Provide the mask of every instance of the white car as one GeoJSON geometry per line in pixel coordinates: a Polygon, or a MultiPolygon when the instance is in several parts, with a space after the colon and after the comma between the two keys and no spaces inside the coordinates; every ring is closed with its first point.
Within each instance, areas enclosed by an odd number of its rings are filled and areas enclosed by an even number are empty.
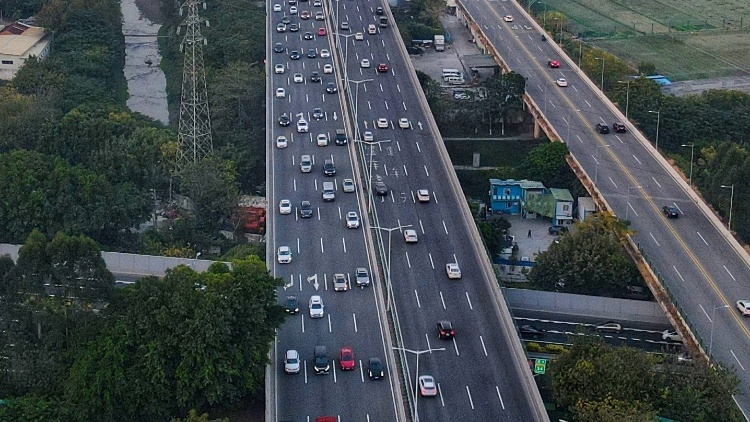
{"type": "Polygon", "coordinates": [[[304,76],[300,73],[295,73],[293,77],[294,84],[295,83],[303,83],[304,81],[304,76]]]}
{"type": "Polygon", "coordinates": [[[286,374],[296,374],[300,372],[300,360],[298,352],[292,349],[286,351],[285,356],[284,365],[284,369],[286,374]]]}
{"type": "Polygon", "coordinates": [[[290,247],[286,246],[281,246],[278,248],[277,255],[277,260],[279,264],[287,264],[292,262],[292,255],[290,247]]]}
{"type": "Polygon", "coordinates": [[[276,74],[283,74],[285,71],[285,66],[282,64],[277,64],[276,66],[275,64],[274,70],[276,74]]]}
{"type": "Polygon", "coordinates": [[[406,118],[400,118],[399,121],[399,127],[402,129],[408,129],[411,127],[410,124],[409,120],[406,118]]]}
{"type": "Polygon", "coordinates": [[[290,200],[286,199],[282,199],[279,203],[279,213],[283,215],[286,215],[291,214],[292,209],[292,205],[290,200]]]}
{"type": "Polygon", "coordinates": [[[622,330],[622,325],[618,323],[609,321],[611,322],[607,322],[599,324],[595,327],[596,330],[600,332],[605,332],[620,333],[622,330]]]}
{"type": "Polygon", "coordinates": [[[307,120],[301,119],[297,121],[297,132],[300,133],[307,133],[309,132],[309,128],[307,120]]]}
{"type": "Polygon", "coordinates": [[[351,229],[355,229],[359,228],[360,224],[359,218],[356,212],[355,211],[351,211],[347,213],[346,218],[346,222],[347,228],[351,229]]]}
{"type": "Polygon", "coordinates": [[[342,183],[343,191],[346,193],[351,193],[355,192],[355,184],[353,180],[354,179],[344,179],[342,183]]]}
{"type": "Polygon", "coordinates": [[[333,73],[333,66],[330,64],[326,64],[323,66],[323,70],[324,74],[329,74],[333,73]]]}
{"type": "Polygon", "coordinates": [[[419,189],[417,192],[417,200],[420,202],[429,202],[430,200],[430,195],[428,190],[426,189],[419,189]]]}
{"type": "Polygon", "coordinates": [[[355,40],[363,40],[364,38],[363,34],[362,32],[358,32],[356,33],[355,34],[355,40]]]}
{"type": "Polygon", "coordinates": [[[274,4],[273,9],[274,12],[280,12],[282,11],[282,7],[281,4],[274,4]]]}
{"type": "Polygon", "coordinates": [[[662,339],[665,340],[678,341],[682,342],[682,338],[681,335],[677,332],[673,330],[666,330],[662,332],[662,339]]]}
{"type": "Polygon", "coordinates": [[[322,133],[317,135],[317,146],[327,146],[328,144],[328,136],[324,133],[322,133]]]}
{"type": "Polygon", "coordinates": [[[363,133],[363,137],[364,141],[373,141],[374,139],[374,137],[371,131],[366,131],[363,133]]]}
{"type": "Polygon", "coordinates": [[[317,295],[312,295],[309,301],[309,314],[311,318],[323,318],[324,314],[324,307],[323,302],[321,296],[317,295]]]}
{"type": "Polygon", "coordinates": [[[280,87],[276,89],[276,93],[275,94],[276,98],[285,98],[286,96],[286,94],[285,89],[280,87]]]}
{"type": "Polygon", "coordinates": [[[344,274],[338,273],[334,274],[333,283],[334,291],[340,291],[344,292],[348,290],[348,286],[346,277],[344,274]]]}
{"type": "Polygon", "coordinates": [[[321,49],[320,52],[320,57],[323,58],[330,58],[331,56],[330,51],[326,49],[321,49]]]}
{"type": "Polygon", "coordinates": [[[362,68],[369,68],[370,66],[371,65],[369,60],[367,59],[362,59],[360,64],[362,68]]]}
{"type": "Polygon", "coordinates": [[[378,118],[377,121],[377,127],[380,128],[387,128],[389,127],[389,123],[387,119],[385,118],[378,118]]]}
{"type": "Polygon", "coordinates": [[[315,20],[317,21],[321,21],[325,20],[325,15],[323,12],[317,11],[315,15],[315,20]]]}
{"type": "Polygon", "coordinates": [[[566,79],[564,78],[559,78],[556,80],[556,84],[560,87],[567,87],[568,85],[568,83],[566,79]]]}
{"type": "Polygon", "coordinates": [[[750,300],[737,300],[736,305],[742,316],[750,316],[750,300]]]}
{"type": "Polygon", "coordinates": [[[437,385],[433,377],[429,375],[421,375],[418,379],[420,395],[424,397],[432,397],[437,396],[438,392],[437,385]]]}
{"type": "Polygon", "coordinates": [[[289,13],[292,15],[296,15],[298,11],[296,6],[291,6],[289,10],[289,13]]]}
{"type": "Polygon", "coordinates": [[[285,136],[281,135],[277,137],[276,142],[276,147],[280,149],[287,148],[288,144],[287,139],[285,136]]]}
{"type": "Polygon", "coordinates": [[[276,27],[276,31],[280,33],[282,32],[286,32],[287,26],[286,28],[286,24],[282,23],[278,23],[276,27]]]}
{"type": "Polygon", "coordinates": [[[446,272],[449,279],[460,279],[462,275],[461,276],[461,271],[457,263],[449,263],[447,264],[446,265],[446,272]]]}
{"type": "Polygon", "coordinates": [[[505,15],[503,18],[504,21],[507,22],[513,22],[514,20],[513,16],[511,15],[505,15]]]}
{"type": "Polygon", "coordinates": [[[418,242],[418,238],[416,230],[410,229],[406,229],[408,230],[404,230],[404,238],[406,243],[416,243],[418,242]]]}

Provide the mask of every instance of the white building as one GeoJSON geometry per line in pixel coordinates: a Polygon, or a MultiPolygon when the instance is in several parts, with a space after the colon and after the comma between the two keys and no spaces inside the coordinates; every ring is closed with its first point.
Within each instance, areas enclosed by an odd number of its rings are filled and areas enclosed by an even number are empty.
{"type": "Polygon", "coordinates": [[[40,60],[44,59],[49,53],[51,47],[52,35],[43,28],[20,22],[16,22],[5,27],[0,26],[0,79],[5,80],[11,80],[27,60],[32,57],[36,57],[40,60]]]}

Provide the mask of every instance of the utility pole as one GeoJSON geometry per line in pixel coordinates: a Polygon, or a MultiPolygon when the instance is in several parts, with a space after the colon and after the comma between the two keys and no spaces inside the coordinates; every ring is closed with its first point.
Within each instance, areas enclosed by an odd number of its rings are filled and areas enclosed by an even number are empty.
{"type": "MultiPolygon", "coordinates": [[[[187,17],[180,25],[185,27],[186,33],[180,45],[180,50],[183,54],[183,77],[178,132],[177,171],[180,172],[186,165],[199,161],[212,154],[213,150],[209,109],[202,48],[207,42],[200,32],[201,25],[209,26],[209,22],[199,17],[198,12],[198,6],[202,4],[205,10],[206,2],[195,0],[185,0],[180,9],[180,16],[187,8],[187,17]]],[[[179,36],[181,27],[176,31],[179,36]]]]}

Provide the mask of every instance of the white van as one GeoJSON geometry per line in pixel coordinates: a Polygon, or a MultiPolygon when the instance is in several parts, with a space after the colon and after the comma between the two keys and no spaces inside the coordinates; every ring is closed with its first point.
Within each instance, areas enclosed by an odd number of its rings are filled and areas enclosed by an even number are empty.
{"type": "Polygon", "coordinates": [[[465,81],[463,77],[454,76],[450,76],[445,78],[445,82],[452,85],[461,85],[465,83],[465,81]]]}
{"type": "Polygon", "coordinates": [[[373,24],[369,24],[368,27],[368,34],[373,35],[377,33],[377,30],[375,25],[373,24]]]}
{"type": "Polygon", "coordinates": [[[454,77],[458,77],[463,78],[463,74],[459,72],[460,73],[447,73],[443,74],[443,77],[444,81],[448,78],[454,77]]]}
{"type": "Polygon", "coordinates": [[[324,201],[331,201],[335,200],[334,182],[323,182],[323,186],[322,197],[324,201]]]}
{"type": "Polygon", "coordinates": [[[442,73],[444,77],[447,76],[454,76],[461,75],[462,73],[460,70],[456,69],[442,69],[442,73]]]}

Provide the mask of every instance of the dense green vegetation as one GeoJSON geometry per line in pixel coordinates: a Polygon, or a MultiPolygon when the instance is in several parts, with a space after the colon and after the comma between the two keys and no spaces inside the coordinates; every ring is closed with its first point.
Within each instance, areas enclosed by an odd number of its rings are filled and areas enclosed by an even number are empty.
{"type": "Polygon", "coordinates": [[[189,410],[231,405],[242,397],[262,390],[268,351],[274,335],[284,318],[284,311],[276,302],[275,290],[281,281],[270,276],[264,264],[256,257],[233,260],[231,270],[224,264],[214,264],[206,273],[197,273],[184,265],[169,271],[163,280],[151,277],[142,279],[132,286],[115,289],[113,276],[106,268],[96,244],[84,236],[72,237],[59,233],[50,241],[40,232],[34,231],[19,252],[17,265],[6,257],[0,258],[0,355],[0,388],[7,405],[0,407],[0,421],[97,421],[167,420],[175,416],[188,416],[188,420],[202,420],[189,410]]]}
{"type": "Polygon", "coordinates": [[[744,419],[730,396],[737,393],[738,380],[732,372],[720,367],[709,367],[700,363],[679,364],[633,348],[611,346],[597,336],[570,336],[572,346],[552,363],[552,385],[556,403],[570,411],[578,422],[635,422],[656,421],[656,415],[678,421],[740,421],[744,419]]]}

